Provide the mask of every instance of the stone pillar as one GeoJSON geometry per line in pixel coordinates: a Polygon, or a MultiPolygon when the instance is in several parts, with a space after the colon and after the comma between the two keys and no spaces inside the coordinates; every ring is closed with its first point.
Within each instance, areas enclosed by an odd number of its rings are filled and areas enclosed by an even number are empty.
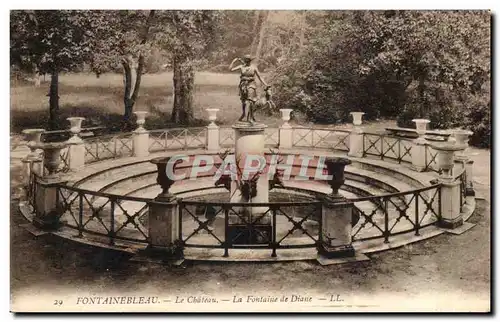
{"type": "Polygon", "coordinates": [[[325,198],[323,202],[322,213],[322,229],[320,243],[318,250],[319,254],[327,258],[331,258],[350,257],[355,256],[355,251],[352,245],[352,240],[351,236],[352,232],[352,224],[353,204],[352,202],[348,202],[343,198],[339,198],[333,199],[329,198],[325,198]]]}
{"type": "Polygon", "coordinates": [[[414,140],[411,148],[412,164],[411,168],[416,171],[421,172],[426,169],[426,156],[427,154],[426,147],[428,143],[425,138],[425,134],[427,130],[427,124],[431,122],[426,119],[415,119],[411,121],[416,122],[416,126],[418,138],[414,140]]]}
{"type": "Polygon", "coordinates": [[[56,230],[60,225],[60,221],[59,219],[62,213],[61,206],[61,200],[59,195],[57,186],[66,183],[66,181],[59,177],[50,177],[52,178],[42,177],[37,180],[37,184],[35,196],[35,218],[33,219],[33,223],[36,227],[47,230],[56,230]]]}
{"type": "Polygon", "coordinates": [[[215,152],[219,151],[220,147],[219,145],[220,139],[220,130],[219,126],[217,126],[215,122],[217,115],[216,115],[219,110],[220,109],[206,109],[209,115],[209,119],[211,122],[207,127],[207,137],[206,148],[208,151],[215,152]]]}
{"type": "Polygon", "coordinates": [[[474,162],[471,158],[465,162],[466,178],[466,196],[470,196],[473,197],[475,196],[475,192],[473,184],[473,166],[474,162]]]}
{"type": "Polygon", "coordinates": [[[348,155],[355,157],[363,157],[363,146],[364,134],[363,130],[361,126],[362,122],[362,116],[366,113],[360,112],[351,112],[353,120],[353,128],[349,136],[349,148],[348,155]]]}
{"type": "Polygon", "coordinates": [[[68,156],[69,166],[70,170],[76,170],[80,169],[84,166],[85,162],[85,149],[84,142],[78,135],[81,131],[81,122],[86,119],[82,117],[71,117],[66,119],[72,124],[70,129],[73,135],[67,142],[69,146],[68,156]]]}
{"type": "Polygon", "coordinates": [[[344,174],[345,170],[345,166],[351,164],[350,160],[346,158],[326,158],[325,163],[328,174],[331,177],[328,182],[332,189],[332,193],[323,199],[322,216],[322,230],[320,234],[320,241],[317,253],[327,258],[351,257],[356,255],[352,245],[352,237],[353,203],[347,201],[347,199],[338,192],[345,180],[344,174]]]}
{"type": "Polygon", "coordinates": [[[157,166],[157,178],[156,182],[161,186],[162,191],[149,206],[149,245],[147,250],[151,255],[160,257],[166,259],[180,259],[183,257],[182,250],[182,246],[179,242],[179,220],[181,220],[179,212],[179,207],[176,196],[169,192],[170,187],[175,183],[174,177],[176,165],[183,161],[175,160],[169,157],[160,158],[149,161],[157,166]]]}
{"type": "Polygon", "coordinates": [[[280,126],[279,131],[279,148],[289,149],[292,148],[293,142],[293,129],[291,125],[287,122],[290,120],[290,115],[293,110],[291,109],[280,109],[281,115],[282,113],[282,118],[283,124],[280,126]]]}
{"type": "Polygon", "coordinates": [[[179,238],[179,208],[178,203],[175,197],[159,194],[154,200],[154,202],[149,204],[149,226],[150,250],[172,257],[179,257],[179,251],[177,241],[179,238]]]}
{"type": "Polygon", "coordinates": [[[145,157],[149,155],[149,133],[143,126],[145,122],[145,118],[148,112],[144,111],[138,111],[133,113],[137,115],[137,123],[138,127],[133,133],[133,157],[145,157]]]}
{"type": "Polygon", "coordinates": [[[444,228],[453,229],[458,227],[463,224],[463,220],[460,209],[461,208],[460,201],[460,182],[459,180],[452,182],[446,180],[442,181],[440,179],[441,187],[441,219],[438,225],[444,228]]]}
{"type": "Polygon", "coordinates": [[[30,181],[29,181],[32,173],[36,174],[38,176],[42,176],[43,174],[43,160],[41,156],[35,156],[31,157],[27,156],[21,160],[22,164],[23,164],[22,169],[22,184],[25,188],[26,187],[28,186],[30,181]]]}
{"type": "Polygon", "coordinates": [[[476,196],[473,187],[473,161],[470,156],[472,155],[469,151],[469,146],[468,144],[470,135],[474,134],[472,131],[464,130],[454,130],[452,132],[454,140],[453,140],[456,145],[463,146],[463,151],[457,151],[456,155],[455,155],[457,163],[461,164],[461,168],[464,168],[466,172],[466,196],[476,196]]]}
{"type": "MultiPolygon", "coordinates": [[[[256,159],[260,157],[264,157],[265,136],[264,131],[267,126],[263,124],[254,123],[238,122],[232,126],[235,131],[235,162],[242,172],[250,168],[245,169],[245,163],[251,159],[256,159]]],[[[231,202],[265,203],[268,202],[269,190],[269,181],[266,174],[263,174],[258,177],[254,191],[256,194],[248,200],[241,191],[242,178],[238,177],[239,183],[233,181],[231,184],[231,202]]],[[[269,209],[266,207],[242,207],[239,211],[245,215],[249,220],[254,221],[256,217],[259,217],[269,209]]],[[[259,223],[270,223],[270,216],[266,216],[259,221],[259,223]]],[[[248,175],[246,179],[251,179],[255,173],[255,170],[248,175]]],[[[238,218],[231,217],[231,222],[233,218],[237,222],[239,222],[238,218]]]]}
{"type": "Polygon", "coordinates": [[[61,161],[60,156],[60,151],[66,146],[66,142],[55,142],[51,143],[42,143],[38,145],[44,152],[44,163],[47,169],[48,173],[41,178],[38,178],[35,197],[35,217],[33,221],[34,225],[42,229],[49,230],[57,229],[60,225],[59,219],[61,215],[60,197],[58,193],[58,185],[65,183],[66,181],[62,179],[58,173],[56,173],[61,161]]]}
{"type": "Polygon", "coordinates": [[[439,183],[441,183],[440,200],[440,207],[441,217],[439,223],[440,226],[444,228],[453,229],[463,224],[463,219],[461,213],[460,194],[461,196],[460,184],[460,180],[454,180],[452,171],[454,164],[454,154],[456,151],[463,150],[464,147],[456,144],[445,143],[447,144],[436,144],[431,146],[438,152],[437,161],[441,174],[439,178],[439,183]]]}

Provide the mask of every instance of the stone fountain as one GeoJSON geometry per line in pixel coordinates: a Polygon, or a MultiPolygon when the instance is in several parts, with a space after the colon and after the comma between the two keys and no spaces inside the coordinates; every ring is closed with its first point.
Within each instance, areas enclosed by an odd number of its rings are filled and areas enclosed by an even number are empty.
{"type": "MultiPolygon", "coordinates": [[[[258,175],[257,171],[251,173],[248,169],[252,161],[264,160],[265,140],[264,130],[268,127],[264,124],[253,122],[243,122],[239,121],[231,127],[235,130],[235,158],[236,168],[239,169],[237,179],[232,181],[230,187],[231,198],[230,201],[236,203],[267,203],[269,200],[269,182],[267,174],[258,175]]],[[[232,242],[236,244],[253,244],[268,243],[272,232],[271,221],[271,217],[268,207],[234,207],[234,209],[239,215],[231,215],[229,219],[229,235],[231,239],[236,236],[241,236],[232,242]],[[244,222],[252,224],[250,228],[244,222]]]]}

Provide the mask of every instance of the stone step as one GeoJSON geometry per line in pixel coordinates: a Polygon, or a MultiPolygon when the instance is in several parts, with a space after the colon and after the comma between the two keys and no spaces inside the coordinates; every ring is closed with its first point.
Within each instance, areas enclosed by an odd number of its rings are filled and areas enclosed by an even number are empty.
{"type": "Polygon", "coordinates": [[[94,190],[95,191],[100,191],[118,181],[123,180],[122,182],[126,182],[133,176],[138,176],[146,173],[156,171],[156,166],[148,162],[143,163],[124,165],[97,173],[93,175],[89,176],[82,180],[76,183],[76,186],[82,189],[94,190]]]}

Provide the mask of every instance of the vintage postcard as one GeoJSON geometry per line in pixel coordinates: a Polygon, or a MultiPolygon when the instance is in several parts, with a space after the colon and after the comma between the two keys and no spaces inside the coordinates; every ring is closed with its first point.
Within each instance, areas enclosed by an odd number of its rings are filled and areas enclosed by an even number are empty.
{"type": "Polygon", "coordinates": [[[10,288],[11,312],[491,312],[491,266],[491,11],[482,10],[10,10],[10,288]]]}

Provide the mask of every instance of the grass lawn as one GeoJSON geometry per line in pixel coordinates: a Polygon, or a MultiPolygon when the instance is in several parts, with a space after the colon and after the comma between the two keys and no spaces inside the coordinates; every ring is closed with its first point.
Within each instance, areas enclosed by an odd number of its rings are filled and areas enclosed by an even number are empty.
{"type": "MultiPolygon", "coordinates": [[[[98,78],[93,74],[64,74],[60,76],[60,106],[62,119],[71,116],[83,116],[87,118],[84,125],[97,124],[99,120],[113,119],[120,118],[123,113],[123,79],[121,74],[105,74],[98,78]]],[[[198,72],[195,77],[194,104],[194,118],[207,120],[205,108],[219,108],[218,121],[222,124],[229,124],[235,121],[241,113],[241,106],[238,95],[239,74],[221,74],[205,72],[198,72]]],[[[47,120],[49,104],[47,96],[50,76],[37,88],[30,84],[11,84],[11,100],[10,104],[12,132],[19,132],[24,128],[44,126],[47,120]]],[[[168,123],[173,103],[172,90],[173,81],[171,72],[165,72],[160,74],[144,75],[141,84],[138,101],[134,107],[135,111],[147,111],[151,113],[149,124],[153,125],[151,118],[163,118],[163,123],[168,123]]],[[[277,117],[260,116],[258,120],[271,124],[277,121],[277,117]]]]}

